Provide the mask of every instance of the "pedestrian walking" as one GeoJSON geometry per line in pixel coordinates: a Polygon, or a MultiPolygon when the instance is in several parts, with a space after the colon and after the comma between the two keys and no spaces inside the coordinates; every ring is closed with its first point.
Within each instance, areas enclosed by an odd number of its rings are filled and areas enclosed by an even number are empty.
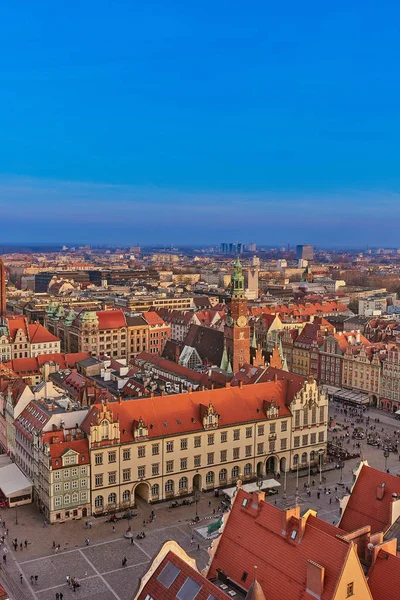
{"type": "Polygon", "coordinates": [[[22,585],[23,581],[23,576],[21,572],[20,574],[20,582],[22,585]]]}
{"type": "Polygon", "coordinates": [[[3,554],[3,563],[6,564],[6,554],[3,554]]]}
{"type": "Polygon", "coordinates": [[[210,500],[208,504],[209,508],[211,508],[211,502],[210,500]]]}
{"type": "Polygon", "coordinates": [[[115,532],[115,525],[112,526],[112,531],[115,532]]]}
{"type": "Polygon", "coordinates": [[[93,528],[92,527],[92,521],[90,521],[89,524],[89,529],[93,528]]]}
{"type": "Polygon", "coordinates": [[[35,575],[34,580],[35,578],[35,584],[37,584],[38,580],[38,575],[35,575]]]}
{"type": "Polygon", "coordinates": [[[59,594],[57,591],[55,598],[56,596],[56,600],[59,600],[59,594]]]}
{"type": "Polygon", "coordinates": [[[130,541],[130,544],[133,545],[134,543],[134,541],[133,536],[130,541]]]}
{"type": "Polygon", "coordinates": [[[85,541],[86,546],[90,545],[89,544],[89,538],[86,538],[85,541]]]}
{"type": "Polygon", "coordinates": [[[28,544],[28,543],[29,542],[25,539],[24,543],[25,547],[26,549],[28,544]]]}
{"type": "Polygon", "coordinates": [[[21,541],[20,545],[20,549],[22,552],[23,548],[23,544],[21,541]]]}
{"type": "Polygon", "coordinates": [[[200,548],[200,546],[198,543],[197,545],[197,549],[199,552],[200,548]]]}
{"type": "Polygon", "coordinates": [[[63,594],[61,591],[59,595],[59,600],[63,600],[63,594]]]}
{"type": "Polygon", "coordinates": [[[34,577],[32,574],[30,577],[31,584],[33,585],[34,581],[34,577]]]}
{"type": "Polygon", "coordinates": [[[127,561],[126,557],[123,557],[122,562],[122,567],[125,567],[127,563],[127,561]]]}

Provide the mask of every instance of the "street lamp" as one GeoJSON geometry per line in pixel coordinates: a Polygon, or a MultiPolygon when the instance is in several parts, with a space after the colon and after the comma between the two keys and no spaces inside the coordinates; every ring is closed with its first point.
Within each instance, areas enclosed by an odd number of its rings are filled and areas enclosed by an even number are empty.
{"type": "Polygon", "coordinates": [[[263,478],[264,477],[260,476],[257,478],[257,482],[256,482],[259,489],[260,492],[263,485],[263,478]]]}
{"type": "Polygon", "coordinates": [[[339,482],[342,487],[343,485],[343,474],[344,462],[342,459],[339,464],[340,468],[340,482],[339,482]]]}
{"type": "Polygon", "coordinates": [[[385,459],[385,471],[387,471],[387,460],[389,456],[389,452],[390,451],[386,450],[385,449],[383,454],[385,459]]]}
{"type": "Polygon", "coordinates": [[[322,459],[324,452],[321,448],[318,452],[319,458],[319,487],[322,488],[322,459]]]}
{"type": "Polygon", "coordinates": [[[195,491],[194,495],[195,509],[195,520],[196,522],[199,520],[198,513],[198,504],[200,497],[199,491],[195,491]]]}

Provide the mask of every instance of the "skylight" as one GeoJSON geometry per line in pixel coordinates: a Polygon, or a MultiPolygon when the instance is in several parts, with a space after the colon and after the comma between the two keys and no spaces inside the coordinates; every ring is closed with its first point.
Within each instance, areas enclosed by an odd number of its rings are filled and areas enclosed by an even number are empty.
{"type": "Polygon", "coordinates": [[[157,579],[165,588],[169,589],[172,584],[175,580],[178,575],[179,575],[180,571],[178,568],[169,561],[167,563],[157,578],[157,579]]]}
{"type": "Polygon", "coordinates": [[[178,600],[194,600],[197,595],[201,589],[201,585],[199,584],[189,577],[188,577],[181,588],[178,592],[176,596],[178,600]]]}

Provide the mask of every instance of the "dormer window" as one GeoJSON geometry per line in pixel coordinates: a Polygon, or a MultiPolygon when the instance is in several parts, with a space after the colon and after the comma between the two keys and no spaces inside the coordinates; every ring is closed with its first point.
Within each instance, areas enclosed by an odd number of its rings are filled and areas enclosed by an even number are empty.
{"type": "Polygon", "coordinates": [[[296,539],[298,531],[297,533],[297,530],[293,530],[291,533],[290,537],[293,542],[296,539]]]}

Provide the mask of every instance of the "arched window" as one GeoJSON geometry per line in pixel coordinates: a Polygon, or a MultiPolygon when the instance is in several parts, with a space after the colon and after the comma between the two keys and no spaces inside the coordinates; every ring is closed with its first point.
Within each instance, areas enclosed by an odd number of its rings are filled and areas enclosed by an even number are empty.
{"type": "Polygon", "coordinates": [[[247,463],[244,468],[244,474],[248,476],[249,475],[251,475],[252,471],[252,465],[249,463],[247,463]]]}
{"type": "Polygon", "coordinates": [[[239,476],[239,466],[234,466],[232,469],[232,478],[235,478],[239,476]]]}
{"type": "Polygon", "coordinates": [[[159,496],[159,484],[154,484],[151,489],[152,496],[159,496]]]}
{"type": "Polygon", "coordinates": [[[306,405],[303,411],[303,425],[306,426],[308,425],[308,406],[306,405]]]}
{"type": "Polygon", "coordinates": [[[109,424],[107,420],[103,420],[102,425],[102,439],[107,439],[108,437],[108,428],[109,424]]]}
{"type": "Polygon", "coordinates": [[[172,480],[168,480],[165,485],[165,492],[168,493],[173,493],[174,491],[174,481],[172,480]]]}
{"type": "Polygon", "coordinates": [[[311,451],[310,454],[310,462],[316,461],[315,460],[315,451],[311,451]]]}
{"type": "Polygon", "coordinates": [[[125,490],[122,497],[124,502],[129,502],[130,500],[130,492],[129,490],[125,490]]]}
{"type": "Polygon", "coordinates": [[[179,489],[182,490],[186,490],[188,487],[188,481],[187,477],[182,477],[179,481],[179,489]]]}
{"type": "Polygon", "coordinates": [[[312,424],[315,424],[316,422],[316,418],[317,408],[315,404],[314,404],[312,408],[312,424]]]}
{"type": "Polygon", "coordinates": [[[227,479],[227,469],[223,468],[225,469],[221,469],[219,473],[219,481],[226,481],[227,479]]]}
{"type": "Polygon", "coordinates": [[[116,494],[114,493],[110,493],[108,497],[108,504],[116,504],[116,494]]]}
{"type": "Polygon", "coordinates": [[[72,503],[76,504],[76,502],[77,504],[79,500],[79,496],[78,493],[73,493],[72,496],[72,503]]]}
{"type": "Polygon", "coordinates": [[[299,457],[298,454],[295,454],[293,457],[293,465],[295,466],[299,465],[298,464],[299,457]]]}
{"type": "Polygon", "coordinates": [[[302,464],[307,463],[307,454],[305,451],[302,455],[301,460],[302,464]]]}
{"type": "Polygon", "coordinates": [[[69,504],[70,502],[70,495],[68,494],[69,495],[65,495],[64,498],[64,504],[69,504]]]}
{"type": "Polygon", "coordinates": [[[95,507],[98,508],[103,507],[103,496],[100,495],[95,498],[95,507]]]}
{"type": "Polygon", "coordinates": [[[208,417],[208,424],[212,424],[213,422],[213,416],[211,413],[208,417]]]}
{"type": "Polygon", "coordinates": [[[214,472],[210,471],[206,474],[206,483],[209,484],[214,483],[214,472]]]}

